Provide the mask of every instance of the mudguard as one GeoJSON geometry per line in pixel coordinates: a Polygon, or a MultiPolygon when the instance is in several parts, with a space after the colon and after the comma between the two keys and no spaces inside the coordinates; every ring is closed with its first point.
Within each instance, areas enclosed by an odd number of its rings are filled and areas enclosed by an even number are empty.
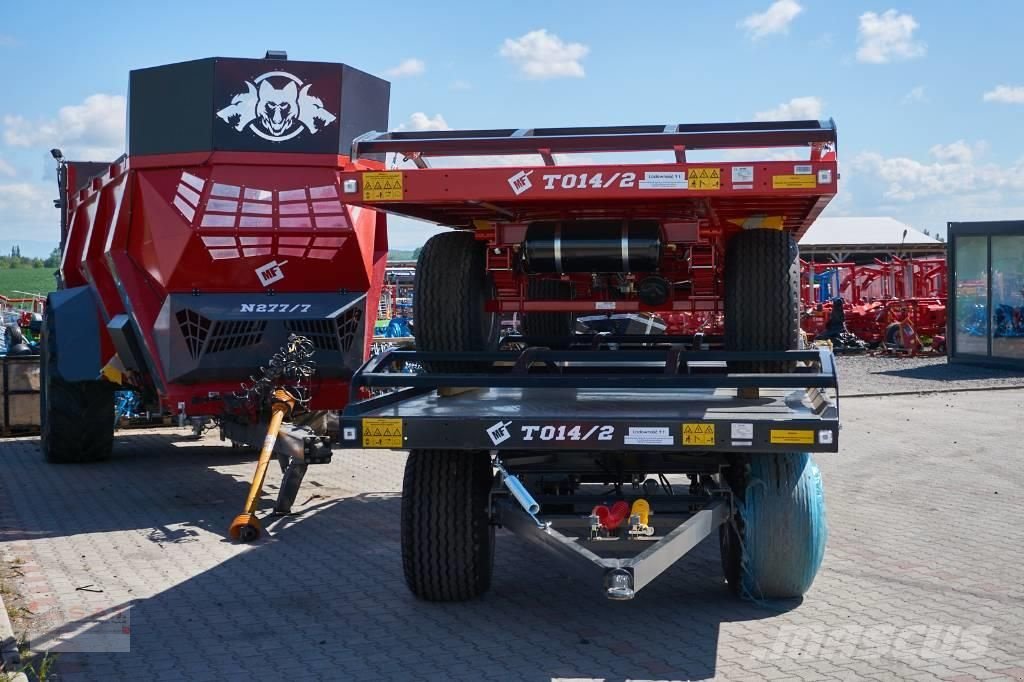
{"type": "Polygon", "coordinates": [[[55,316],[55,333],[46,343],[56,343],[56,366],[50,368],[66,381],[83,381],[99,379],[102,366],[100,343],[101,335],[98,302],[88,285],[55,291],[47,296],[46,316],[55,316]]]}

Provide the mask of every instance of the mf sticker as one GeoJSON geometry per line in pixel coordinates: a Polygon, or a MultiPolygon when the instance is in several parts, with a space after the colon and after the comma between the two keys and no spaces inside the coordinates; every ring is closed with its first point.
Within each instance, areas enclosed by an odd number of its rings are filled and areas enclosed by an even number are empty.
{"type": "Polygon", "coordinates": [[[258,76],[251,81],[244,81],[245,91],[234,95],[229,104],[216,112],[216,116],[239,132],[247,130],[260,137],[275,143],[292,139],[304,133],[313,135],[336,120],[336,115],[324,108],[323,102],[311,92],[312,84],[304,82],[293,74],[282,71],[271,71],[258,76]]]}
{"type": "Polygon", "coordinates": [[[800,430],[770,429],[770,443],[775,444],[783,444],[806,445],[814,444],[815,440],[815,432],[811,430],[800,430]]]}
{"type": "Polygon", "coordinates": [[[403,200],[403,173],[399,171],[386,171],[384,172],[366,172],[362,174],[363,188],[363,199],[367,201],[382,200],[403,200]]]}
{"type": "Polygon", "coordinates": [[[792,174],[794,175],[781,175],[773,176],[772,181],[772,185],[773,189],[802,189],[815,188],[817,185],[815,174],[803,175],[792,174]]]}
{"type": "Polygon", "coordinates": [[[714,424],[708,423],[684,423],[682,426],[682,433],[683,437],[682,444],[685,446],[715,446],[715,428],[714,424]]]}
{"type": "Polygon", "coordinates": [[[508,428],[512,423],[511,421],[505,422],[499,421],[486,430],[487,434],[494,445],[496,446],[511,438],[511,435],[508,428]]]}
{"type": "Polygon", "coordinates": [[[529,177],[534,171],[520,171],[508,178],[507,181],[513,192],[517,196],[528,190],[532,187],[532,183],[529,177]]]}
{"type": "Polygon", "coordinates": [[[687,175],[689,189],[698,190],[720,190],[720,168],[690,168],[687,175]]]}
{"type": "Polygon", "coordinates": [[[403,444],[403,426],[402,419],[396,418],[363,418],[362,423],[362,429],[363,433],[362,444],[365,448],[379,447],[386,448],[400,448],[403,444]]]}
{"type": "Polygon", "coordinates": [[[276,282],[284,279],[284,274],[282,268],[288,261],[281,261],[280,263],[274,260],[256,269],[255,272],[261,284],[266,287],[276,282]]]}

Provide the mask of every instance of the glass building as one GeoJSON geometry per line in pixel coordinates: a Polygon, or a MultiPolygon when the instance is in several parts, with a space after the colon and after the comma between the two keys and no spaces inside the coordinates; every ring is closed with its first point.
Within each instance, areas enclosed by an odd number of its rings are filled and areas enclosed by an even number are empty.
{"type": "Polygon", "coordinates": [[[948,262],[950,275],[948,348],[950,360],[982,364],[1024,367],[1024,221],[948,223],[948,262]]]}

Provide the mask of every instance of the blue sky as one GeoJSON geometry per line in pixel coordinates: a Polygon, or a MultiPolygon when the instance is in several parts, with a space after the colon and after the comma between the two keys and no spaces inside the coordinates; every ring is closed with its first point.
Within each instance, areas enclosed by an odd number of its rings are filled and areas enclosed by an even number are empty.
{"type": "MultiPolygon", "coordinates": [[[[58,13],[48,4],[9,0],[0,5],[0,65],[5,75],[5,97],[0,103],[0,240],[56,241],[58,232],[48,148],[61,145],[69,156],[116,156],[123,148],[123,101],[130,69],[208,56],[259,57],[268,48],[285,49],[293,59],[343,62],[392,80],[391,126],[475,128],[725,121],[778,117],[834,117],[839,130],[840,194],[828,211],[834,215],[890,215],[921,229],[943,232],[946,220],[1024,218],[1024,57],[1020,57],[1019,28],[1024,22],[1024,2],[903,0],[890,4],[804,0],[717,2],[405,2],[266,3],[237,1],[156,3],[120,2],[63,3],[58,13]]],[[[403,222],[393,231],[393,246],[414,246],[427,232],[403,222]]]]}

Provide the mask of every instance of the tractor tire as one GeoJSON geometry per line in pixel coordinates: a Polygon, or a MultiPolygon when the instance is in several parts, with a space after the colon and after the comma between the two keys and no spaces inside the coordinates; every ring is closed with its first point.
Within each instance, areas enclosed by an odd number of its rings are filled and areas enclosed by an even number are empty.
{"type": "Polygon", "coordinates": [[[801,597],[811,586],[823,559],[828,534],[822,481],[819,469],[808,453],[766,454],[733,455],[724,478],[734,495],[735,513],[732,520],[720,527],[720,545],[723,570],[730,589],[738,596],[749,599],[780,599],[801,597]]]}
{"type": "MultiPolygon", "coordinates": [[[[500,315],[485,311],[485,302],[494,295],[494,286],[486,270],[486,245],[476,240],[472,232],[452,231],[436,235],[426,242],[418,259],[414,283],[414,315],[417,350],[432,352],[459,352],[496,350],[500,329],[500,315]]],[[[469,368],[466,363],[450,362],[424,364],[427,372],[455,372],[469,368]]]]}
{"type": "Polygon", "coordinates": [[[115,394],[112,386],[102,381],[66,381],[57,373],[56,326],[52,315],[46,315],[41,337],[41,373],[40,390],[41,448],[46,460],[53,463],[86,463],[107,459],[113,450],[115,394]]]}
{"type": "Polygon", "coordinates": [[[450,450],[413,450],[409,453],[404,474],[401,513],[401,545],[404,575],[409,589],[418,598],[429,601],[463,601],[477,598],[489,590],[493,566],[494,530],[489,518],[489,493],[494,476],[487,452],[450,450]]]}
{"type": "MultiPolygon", "coordinates": [[[[725,348],[729,351],[776,351],[799,349],[799,257],[797,244],[790,233],[784,230],[754,229],[741,232],[733,237],[727,246],[725,264],[725,348]]],[[[784,363],[759,363],[755,366],[739,362],[735,370],[748,372],[759,371],[777,372],[785,371],[784,363]]]]}
{"type": "MultiPolygon", "coordinates": [[[[521,331],[523,336],[540,338],[559,339],[572,336],[575,332],[576,314],[569,312],[535,313],[524,313],[522,320],[521,331]]],[[[571,300],[573,296],[572,283],[555,280],[530,280],[527,287],[527,300],[571,300]]]]}

